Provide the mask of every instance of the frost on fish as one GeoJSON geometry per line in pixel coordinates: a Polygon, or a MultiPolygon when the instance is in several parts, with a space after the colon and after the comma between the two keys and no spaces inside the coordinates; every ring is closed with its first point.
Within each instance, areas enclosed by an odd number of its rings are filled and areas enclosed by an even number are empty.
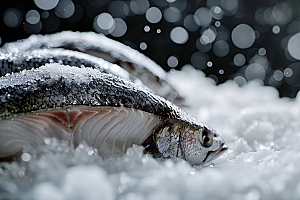
{"type": "Polygon", "coordinates": [[[44,137],[53,137],[69,141],[71,145],[78,145],[81,141],[85,141],[92,146],[98,149],[100,154],[104,156],[122,154],[132,144],[144,145],[147,151],[169,158],[182,158],[194,165],[210,161],[222,152],[227,149],[222,138],[213,130],[199,122],[195,119],[170,102],[140,86],[109,74],[105,74],[96,69],[65,66],[57,64],[47,64],[37,69],[25,70],[18,73],[9,74],[0,78],[0,117],[1,121],[0,138],[2,150],[0,156],[7,157],[19,152],[26,143],[32,145],[42,144],[44,137]],[[25,133],[19,130],[28,130],[25,133]]]}
{"type": "Polygon", "coordinates": [[[178,93],[166,80],[166,72],[152,60],[130,47],[108,38],[103,35],[91,32],[84,32],[84,33],[68,31],[63,32],[50,35],[34,35],[26,39],[11,43],[5,44],[0,50],[3,53],[12,53],[25,52],[32,49],[51,48],[63,48],[83,52],[98,57],[102,58],[110,62],[118,65],[122,67],[130,73],[138,78],[153,91],[159,95],[164,97],[169,100],[178,104],[182,103],[182,98],[178,93]]]}
{"type": "Polygon", "coordinates": [[[102,59],[86,54],[80,52],[76,52],[62,49],[35,49],[30,51],[14,53],[0,53],[0,77],[8,73],[12,73],[19,72],[25,69],[39,68],[39,67],[48,63],[59,63],[65,65],[75,66],[80,67],[89,67],[100,70],[102,72],[109,73],[143,86],[146,87],[138,78],[127,72],[127,71],[115,64],[113,64],[102,59]]]}

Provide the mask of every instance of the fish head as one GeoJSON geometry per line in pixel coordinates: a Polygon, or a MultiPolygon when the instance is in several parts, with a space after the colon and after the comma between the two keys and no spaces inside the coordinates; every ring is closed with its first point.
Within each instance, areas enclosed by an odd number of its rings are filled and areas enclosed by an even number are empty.
{"type": "Polygon", "coordinates": [[[224,140],[216,131],[205,126],[201,127],[196,126],[192,126],[184,132],[181,141],[181,146],[185,160],[186,160],[193,165],[197,165],[209,162],[221,155],[224,151],[228,149],[227,144],[226,146],[224,140]]]}
{"type": "Polygon", "coordinates": [[[157,132],[155,136],[155,140],[158,151],[164,156],[162,157],[179,158],[184,159],[192,165],[198,165],[210,162],[211,161],[221,155],[228,148],[225,144],[225,142],[221,136],[214,130],[206,126],[199,125],[195,125],[188,123],[175,121],[171,122],[165,124],[167,125],[161,127],[157,132]]]}

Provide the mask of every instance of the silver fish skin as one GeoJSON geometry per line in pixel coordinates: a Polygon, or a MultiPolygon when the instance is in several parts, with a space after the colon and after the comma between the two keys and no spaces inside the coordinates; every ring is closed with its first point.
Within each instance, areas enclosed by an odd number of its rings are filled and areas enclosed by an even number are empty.
{"type": "Polygon", "coordinates": [[[25,70],[18,73],[9,74],[0,78],[0,158],[12,156],[27,146],[41,144],[41,137],[56,137],[60,139],[66,139],[76,146],[80,141],[85,140],[92,146],[98,149],[99,153],[104,156],[120,155],[133,144],[144,145],[150,153],[167,158],[181,158],[193,165],[198,165],[211,161],[227,148],[223,139],[212,129],[198,121],[175,105],[167,100],[140,86],[112,75],[102,73],[97,69],[65,66],[57,64],[47,64],[37,69],[25,70]],[[100,126],[103,122],[107,123],[100,129],[106,131],[104,137],[102,131],[97,132],[97,128],[89,128],[100,126]],[[136,126],[137,120],[141,120],[138,124],[139,132],[129,126],[136,126]],[[124,120],[128,120],[128,116],[132,116],[132,121],[124,123],[124,120]],[[58,128],[57,122],[61,123],[64,128],[58,128]],[[95,111],[99,114],[89,114],[95,111]],[[89,115],[81,115],[83,112],[89,115]],[[35,130],[34,127],[41,127],[35,130]],[[27,128],[30,125],[32,129],[27,128]]]}
{"type": "Polygon", "coordinates": [[[25,52],[11,53],[0,53],[0,77],[8,73],[13,73],[21,71],[25,69],[39,68],[39,67],[48,63],[59,63],[65,65],[75,66],[80,67],[89,67],[97,69],[102,72],[112,74],[120,77],[124,79],[129,80],[144,87],[147,87],[136,77],[125,70],[119,66],[106,61],[100,58],[79,52],[72,51],[58,48],[53,49],[38,49],[30,50],[25,52]]]}
{"type": "Polygon", "coordinates": [[[119,65],[130,73],[138,78],[146,85],[157,94],[179,105],[183,105],[183,97],[170,85],[166,79],[166,72],[158,65],[150,59],[137,51],[125,45],[114,40],[110,39],[103,35],[92,32],[79,32],[66,31],[49,35],[33,35],[26,39],[20,40],[16,42],[6,43],[0,50],[3,53],[12,53],[25,52],[32,49],[51,48],[63,48],[82,52],[105,59],[109,62],[119,65]]]}

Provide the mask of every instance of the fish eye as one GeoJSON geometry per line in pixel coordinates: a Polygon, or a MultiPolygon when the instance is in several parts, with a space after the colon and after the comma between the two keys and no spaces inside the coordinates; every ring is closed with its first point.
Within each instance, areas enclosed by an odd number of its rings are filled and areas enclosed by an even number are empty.
{"type": "Polygon", "coordinates": [[[209,147],[211,146],[213,141],[212,137],[212,133],[208,130],[206,129],[205,128],[202,132],[201,140],[200,141],[203,146],[208,148],[209,147]]]}

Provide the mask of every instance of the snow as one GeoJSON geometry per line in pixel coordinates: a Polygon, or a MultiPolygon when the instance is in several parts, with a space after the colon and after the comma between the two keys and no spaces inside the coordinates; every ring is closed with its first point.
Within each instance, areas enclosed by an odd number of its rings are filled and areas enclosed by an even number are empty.
{"type": "Polygon", "coordinates": [[[52,139],[45,140],[46,145],[37,149],[27,149],[24,153],[23,158],[13,162],[0,164],[0,199],[35,199],[39,200],[56,199],[68,200],[79,199],[115,199],[124,200],[128,199],[149,200],[171,199],[175,200],[184,199],[188,200],[199,199],[246,199],[250,200],[263,199],[300,199],[300,95],[294,100],[278,97],[278,92],[272,87],[261,86],[259,82],[251,82],[240,88],[233,80],[217,86],[213,80],[206,78],[202,72],[187,66],[180,71],[175,71],[168,74],[168,78],[186,99],[186,105],[185,110],[219,132],[225,140],[229,148],[225,153],[210,164],[205,166],[192,166],[181,160],[155,159],[150,155],[143,154],[143,148],[137,145],[129,149],[124,156],[102,159],[95,150],[85,144],[81,144],[74,150],[66,144],[52,139]]]}

